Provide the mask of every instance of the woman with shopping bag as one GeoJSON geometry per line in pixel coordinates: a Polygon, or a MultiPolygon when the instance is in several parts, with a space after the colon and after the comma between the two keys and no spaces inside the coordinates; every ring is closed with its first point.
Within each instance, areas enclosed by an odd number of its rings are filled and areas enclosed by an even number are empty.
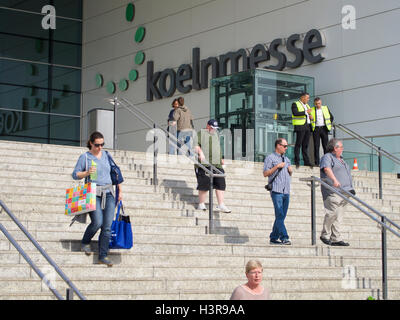
{"type": "MultiPolygon", "coordinates": [[[[89,151],[81,155],[78,160],[72,174],[73,179],[78,180],[85,178],[88,182],[92,182],[96,183],[96,210],[89,213],[91,221],[84,234],[81,243],[81,250],[87,255],[91,254],[90,242],[98,230],[101,228],[99,239],[99,264],[105,264],[111,268],[113,262],[108,258],[109,244],[111,233],[111,226],[113,221],[116,201],[112,183],[111,173],[110,156],[103,150],[104,144],[104,136],[99,132],[93,132],[87,144],[89,151]]],[[[118,197],[117,201],[122,201],[122,194],[121,185],[117,184],[118,197]]]]}

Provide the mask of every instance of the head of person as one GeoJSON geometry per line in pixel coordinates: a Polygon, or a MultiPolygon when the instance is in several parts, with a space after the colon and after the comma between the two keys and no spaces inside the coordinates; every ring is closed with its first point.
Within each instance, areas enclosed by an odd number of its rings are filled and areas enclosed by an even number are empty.
{"type": "Polygon", "coordinates": [[[310,97],[309,93],[305,92],[303,92],[300,97],[300,101],[304,104],[307,104],[309,101],[310,97]]]}
{"type": "Polygon", "coordinates": [[[218,130],[219,129],[218,122],[216,120],[212,119],[210,119],[207,123],[207,127],[206,127],[209,132],[212,133],[218,130]]]}
{"type": "Polygon", "coordinates": [[[178,99],[174,99],[172,103],[172,108],[176,109],[177,108],[179,107],[179,103],[178,99]]]}
{"type": "Polygon", "coordinates": [[[334,138],[330,140],[329,141],[327,145],[327,152],[333,153],[338,158],[342,156],[343,150],[343,142],[340,140],[334,138]]]}
{"type": "Polygon", "coordinates": [[[277,153],[282,155],[286,153],[288,147],[288,143],[287,143],[286,139],[282,138],[278,138],[275,142],[275,150],[277,153]]]}
{"type": "Polygon", "coordinates": [[[99,150],[104,147],[104,137],[101,133],[96,131],[91,134],[89,139],[87,143],[87,148],[94,151],[97,150],[99,150]]]}
{"type": "Polygon", "coordinates": [[[251,260],[247,262],[245,271],[246,277],[247,277],[249,286],[254,287],[260,285],[262,281],[263,275],[262,276],[263,270],[263,268],[261,262],[257,260],[251,260]]]}
{"type": "Polygon", "coordinates": [[[321,98],[317,97],[314,99],[314,104],[317,109],[320,109],[322,105],[322,101],[321,98]]]}
{"type": "Polygon", "coordinates": [[[184,104],[184,98],[182,97],[178,97],[177,99],[180,106],[183,106],[184,104]]]}

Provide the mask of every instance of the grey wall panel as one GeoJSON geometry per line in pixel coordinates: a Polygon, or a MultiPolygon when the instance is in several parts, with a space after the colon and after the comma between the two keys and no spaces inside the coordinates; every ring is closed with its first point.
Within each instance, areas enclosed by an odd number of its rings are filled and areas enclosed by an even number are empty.
{"type": "MultiPolygon", "coordinates": [[[[85,37],[82,85],[84,93],[84,113],[96,106],[100,106],[103,96],[110,96],[104,88],[96,89],[94,78],[97,72],[103,74],[105,82],[111,80],[117,82],[128,75],[130,68],[136,68],[139,72],[139,80],[131,83],[127,92],[122,93],[117,90],[117,95],[126,96],[163,126],[173,98],[182,95],[177,90],[173,97],[151,102],[146,101],[146,62],[153,60],[156,72],[168,68],[176,69],[182,64],[191,63],[191,51],[194,46],[201,48],[201,59],[245,48],[251,49],[257,43],[268,43],[278,37],[286,38],[295,33],[303,34],[312,28],[317,28],[325,34],[327,46],[322,51],[326,59],[321,64],[311,65],[306,61],[301,68],[284,70],[290,73],[315,77],[316,92],[334,109],[336,120],[343,123],[366,121],[398,114],[396,101],[399,90],[400,68],[396,62],[400,53],[400,36],[397,31],[400,25],[400,3],[396,0],[375,1],[371,0],[317,0],[303,1],[297,0],[275,1],[253,0],[244,1],[238,0],[173,0],[169,1],[141,0],[134,1],[137,10],[134,22],[130,23],[125,20],[125,6],[130,1],[86,0],[84,25],[85,37]],[[357,17],[357,30],[343,30],[341,24],[342,17],[341,10],[343,5],[355,5],[357,17]],[[133,39],[137,26],[143,24],[146,28],[146,38],[141,44],[134,43],[133,39]],[[133,60],[138,50],[144,50],[147,60],[143,65],[135,66],[133,60]],[[387,99],[388,108],[375,108],[387,99]]],[[[119,147],[141,150],[147,145],[143,140],[145,130],[121,110],[119,129],[119,147]]],[[[202,128],[209,115],[209,90],[193,91],[183,96],[194,113],[196,129],[202,128]]],[[[381,125],[375,126],[369,122],[351,125],[353,129],[358,128],[361,132],[370,133],[372,128],[376,135],[398,134],[392,119],[378,121],[381,125]]],[[[275,63],[274,59],[260,66],[275,63]]]]}

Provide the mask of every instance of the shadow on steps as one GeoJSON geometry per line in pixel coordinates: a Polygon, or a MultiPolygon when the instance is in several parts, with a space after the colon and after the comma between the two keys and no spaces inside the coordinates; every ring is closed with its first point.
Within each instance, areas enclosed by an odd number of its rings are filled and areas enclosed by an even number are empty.
{"type": "MultiPolygon", "coordinates": [[[[73,239],[74,240],[68,239],[61,239],[60,242],[61,244],[63,249],[66,250],[73,252],[81,252],[81,242],[82,241],[73,239]]],[[[116,251],[116,249],[112,249],[109,253],[109,257],[114,264],[121,264],[122,260],[121,255],[121,253],[116,251]]],[[[93,257],[93,264],[97,264],[98,258],[98,241],[91,241],[91,245],[90,243],[92,253],[91,257],[93,257]]],[[[82,252],[83,255],[86,254],[82,252]]]]}

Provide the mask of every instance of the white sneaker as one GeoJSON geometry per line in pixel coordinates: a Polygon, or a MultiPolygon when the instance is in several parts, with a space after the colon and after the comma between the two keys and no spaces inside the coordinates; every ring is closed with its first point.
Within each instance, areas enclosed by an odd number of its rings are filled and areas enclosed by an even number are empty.
{"type": "Polygon", "coordinates": [[[198,210],[201,210],[206,211],[207,209],[204,203],[200,203],[198,206],[198,210]]]}
{"type": "Polygon", "coordinates": [[[220,204],[222,205],[218,205],[216,208],[217,211],[220,211],[226,213],[230,213],[231,211],[231,210],[227,208],[224,204],[220,204]]]}

